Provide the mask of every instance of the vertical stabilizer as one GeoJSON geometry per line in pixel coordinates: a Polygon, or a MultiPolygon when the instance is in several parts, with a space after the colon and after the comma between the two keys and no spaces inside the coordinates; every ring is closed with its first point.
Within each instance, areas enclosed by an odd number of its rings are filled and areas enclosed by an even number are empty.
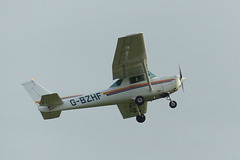
{"type": "Polygon", "coordinates": [[[22,84],[33,100],[34,102],[39,101],[40,101],[42,95],[51,94],[51,92],[46,89],[39,84],[33,80],[26,82],[22,84]]]}
{"type": "Polygon", "coordinates": [[[43,87],[39,84],[33,80],[23,83],[22,84],[33,100],[38,106],[38,110],[41,105],[47,107],[45,112],[43,112],[39,110],[41,112],[43,119],[51,119],[59,117],[61,113],[61,111],[51,111],[48,107],[53,106],[55,106],[63,104],[63,103],[60,97],[56,93],[52,94],[50,91],[43,87]]]}

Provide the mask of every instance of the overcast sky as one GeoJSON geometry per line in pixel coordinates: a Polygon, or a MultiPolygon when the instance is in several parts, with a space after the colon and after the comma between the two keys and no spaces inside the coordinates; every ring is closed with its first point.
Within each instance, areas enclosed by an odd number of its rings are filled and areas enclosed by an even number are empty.
{"type": "Polygon", "coordinates": [[[100,1],[64,0],[43,0],[39,1],[27,0],[0,0],[0,61],[1,87],[0,94],[1,98],[0,117],[0,159],[17,160],[54,160],[76,159],[93,160],[100,159],[109,160],[146,159],[183,160],[240,159],[240,126],[239,87],[240,77],[239,73],[240,45],[240,6],[240,2],[236,0],[171,0],[167,1],[157,0],[124,0],[118,1],[104,0],[100,1]],[[178,75],[178,64],[180,64],[184,76],[188,78],[184,85],[185,93],[180,90],[171,97],[179,103],[177,108],[171,109],[165,99],[157,100],[148,104],[148,110],[146,122],[139,125],[134,118],[123,120],[117,106],[112,106],[62,112],[61,117],[57,119],[44,121],[30,97],[20,84],[33,78],[39,83],[53,92],[57,92],[61,97],[98,91],[107,88],[113,83],[111,66],[117,42],[116,38],[143,31],[147,50],[149,70],[159,76],[178,75]]]}

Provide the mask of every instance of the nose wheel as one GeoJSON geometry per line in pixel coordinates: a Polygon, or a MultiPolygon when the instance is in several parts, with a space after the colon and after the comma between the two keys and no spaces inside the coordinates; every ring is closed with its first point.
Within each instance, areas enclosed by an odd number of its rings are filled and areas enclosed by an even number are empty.
{"type": "Polygon", "coordinates": [[[169,102],[169,106],[172,108],[176,108],[177,106],[177,102],[173,100],[170,98],[170,93],[167,97],[167,100],[171,101],[169,102]]]}
{"type": "Polygon", "coordinates": [[[176,108],[177,106],[177,102],[175,101],[171,101],[170,100],[169,105],[171,108],[176,108]]]}

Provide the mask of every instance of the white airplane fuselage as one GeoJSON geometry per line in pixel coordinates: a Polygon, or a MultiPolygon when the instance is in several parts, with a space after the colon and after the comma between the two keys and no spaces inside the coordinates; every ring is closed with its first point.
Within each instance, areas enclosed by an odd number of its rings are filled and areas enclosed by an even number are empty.
{"type": "Polygon", "coordinates": [[[153,101],[153,100],[165,97],[166,93],[170,94],[176,91],[180,88],[181,84],[181,80],[180,80],[179,76],[170,76],[172,77],[167,77],[159,78],[155,77],[151,79],[151,85],[153,90],[150,90],[149,86],[146,80],[132,84],[130,84],[129,79],[130,78],[124,78],[121,85],[116,87],[111,87],[105,90],[98,92],[90,94],[74,96],[63,98],[62,97],[63,103],[64,104],[58,105],[60,106],[50,108],[45,106],[42,106],[38,105],[38,107],[39,111],[44,112],[60,111],[67,110],[87,108],[94,107],[102,106],[113,105],[120,103],[127,103],[133,101],[136,97],[140,95],[144,97],[145,101],[153,101]]]}
{"type": "Polygon", "coordinates": [[[123,119],[134,117],[136,117],[137,122],[142,123],[146,120],[145,115],[147,112],[148,101],[152,101],[157,99],[166,97],[169,101],[169,106],[174,109],[178,103],[170,98],[170,94],[177,91],[182,86],[183,90],[183,82],[187,79],[182,76],[181,69],[179,65],[179,76],[172,76],[159,78],[149,71],[148,66],[147,55],[143,33],[137,33],[118,38],[116,49],[112,65],[112,75],[113,80],[118,79],[110,88],[90,94],[80,95],[61,98],[58,93],[53,93],[33,80],[22,83],[23,86],[37,105],[40,112],[44,120],[47,119],[51,119],[60,117],[62,111],[67,110],[87,108],[112,105],[117,105],[123,119]]]}

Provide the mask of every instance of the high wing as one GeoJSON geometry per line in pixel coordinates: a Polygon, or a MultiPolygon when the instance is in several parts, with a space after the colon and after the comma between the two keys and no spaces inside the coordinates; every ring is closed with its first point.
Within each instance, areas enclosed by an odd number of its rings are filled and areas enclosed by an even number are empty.
{"type": "Polygon", "coordinates": [[[148,76],[147,57],[146,50],[143,35],[143,33],[137,33],[139,34],[135,34],[119,38],[118,41],[112,66],[113,78],[113,79],[117,79],[118,78],[122,79],[126,77],[135,76],[144,73],[147,79],[147,80],[150,92],[151,91],[153,90],[151,84],[149,74],[148,76]]]}
{"type": "MultiPolygon", "coordinates": [[[[127,103],[117,104],[118,107],[121,113],[123,118],[125,119],[127,118],[136,117],[138,114],[137,108],[135,107],[137,107],[135,103],[134,102],[132,103],[127,103]]],[[[143,105],[139,106],[139,109],[142,114],[145,114],[147,111],[147,103],[146,101],[143,105]]]]}
{"type": "Polygon", "coordinates": [[[112,66],[113,75],[113,79],[121,78],[120,79],[127,77],[132,76],[133,76],[144,73],[144,63],[146,66],[146,70],[147,68],[147,57],[145,45],[143,35],[143,33],[137,33],[139,34],[135,34],[119,38],[118,41],[112,66]]]}

